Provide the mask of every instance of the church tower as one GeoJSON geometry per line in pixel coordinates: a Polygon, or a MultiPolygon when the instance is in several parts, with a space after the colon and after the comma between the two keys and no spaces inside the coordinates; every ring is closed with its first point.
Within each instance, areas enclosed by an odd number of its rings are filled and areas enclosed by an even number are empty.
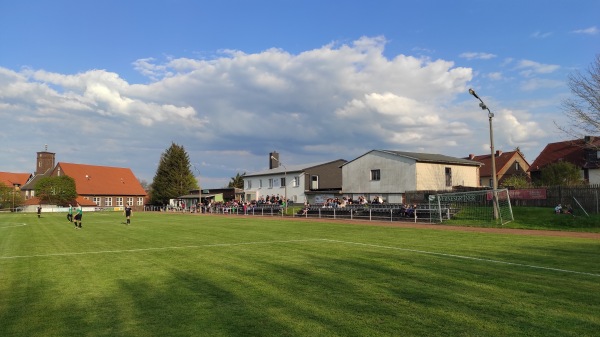
{"type": "Polygon", "coordinates": [[[42,174],[43,174],[50,169],[53,169],[55,165],[55,153],[48,152],[47,150],[48,146],[46,144],[43,152],[37,152],[37,163],[36,168],[35,175],[42,174]]]}

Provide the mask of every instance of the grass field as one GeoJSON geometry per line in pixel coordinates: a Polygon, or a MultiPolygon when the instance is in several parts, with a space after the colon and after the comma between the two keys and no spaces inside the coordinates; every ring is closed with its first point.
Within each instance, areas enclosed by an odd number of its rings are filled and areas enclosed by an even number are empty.
{"type": "Polygon", "coordinates": [[[38,219],[35,214],[0,214],[0,336],[400,336],[599,336],[600,329],[600,241],[592,239],[519,235],[377,226],[271,218],[153,213],[135,213],[130,226],[125,226],[121,213],[84,213],[83,229],[77,230],[60,214],[48,213],[38,219]]]}

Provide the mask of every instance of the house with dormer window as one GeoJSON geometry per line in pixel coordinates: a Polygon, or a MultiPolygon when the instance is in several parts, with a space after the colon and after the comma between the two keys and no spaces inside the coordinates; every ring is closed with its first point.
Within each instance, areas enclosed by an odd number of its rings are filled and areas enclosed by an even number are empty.
{"type": "Polygon", "coordinates": [[[594,136],[585,136],[584,138],[565,141],[548,144],[531,165],[529,169],[532,180],[536,182],[541,180],[541,172],[543,168],[553,163],[561,161],[565,161],[573,164],[581,170],[581,179],[590,184],[600,184],[600,137],[594,136]]]}

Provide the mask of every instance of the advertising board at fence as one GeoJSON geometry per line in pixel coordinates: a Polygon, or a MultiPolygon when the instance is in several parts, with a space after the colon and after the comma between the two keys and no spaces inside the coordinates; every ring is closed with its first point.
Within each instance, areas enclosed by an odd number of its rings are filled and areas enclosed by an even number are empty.
{"type": "Polygon", "coordinates": [[[541,189],[531,189],[513,190],[509,190],[509,195],[511,199],[538,200],[543,200],[547,198],[546,189],[539,188],[541,189]]]}

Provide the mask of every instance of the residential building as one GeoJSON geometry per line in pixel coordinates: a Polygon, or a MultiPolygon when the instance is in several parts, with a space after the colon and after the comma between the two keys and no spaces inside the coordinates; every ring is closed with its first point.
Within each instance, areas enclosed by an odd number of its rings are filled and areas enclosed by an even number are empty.
{"type": "Polygon", "coordinates": [[[279,161],[279,155],[276,151],[269,154],[269,169],[244,175],[244,187],[245,201],[259,200],[268,196],[278,195],[281,198],[286,198],[293,203],[303,203],[307,201],[312,203],[321,198],[339,195],[342,187],[342,177],[341,166],[347,161],[342,159],[335,160],[327,162],[307,164],[288,165],[279,161]]]}
{"type": "Polygon", "coordinates": [[[126,205],[131,205],[137,210],[142,210],[145,203],[146,192],[129,168],[90,165],[59,162],[55,166],[55,153],[45,151],[37,153],[36,173],[21,189],[26,199],[26,204],[33,205],[40,203],[35,196],[35,186],[42,177],[63,176],[68,176],[74,179],[78,196],[76,201],[83,206],[92,206],[104,208],[119,207],[126,205]]]}
{"type": "Polygon", "coordinates": [[[23,185],[33,176],[29,173],[22,173],[0,172],[0,187],[7,188],[6,192],[7,192],[4,196],[0,196],[0,209],[7,208],[12,207],[10,208],[15,208],[15,199],[19,204],[21,201],[21,194],[20,190],[23,185]],[[11,203],[5,202],[11,199],[11,203]],[[2,199],[4,199],[4,204],[2,204],[2,199]]]}
{"type": "Polygon", "coordinates": [[[600,184],[600,137],[594,136],[587,136],[583,138],[553,143],[548,144],[531,165],[529,171],[533,182],[541,181],[541,172],[543,168],[550,164],[560,161],[564,161],[569,162],[581,169],[581,179],[590,184],[600,184]]]}
{"type": "Polygon", "coordinates": [[[479,187],[479,170],[481,163],[475,161],[436,154],[381,150],[372,150],[342,165],[343,195],[356,201],[361,195],[371,201],[376,196],[381,198],[388,203],[403,203],[405,191],[428,190],[452,190],[453,186],[479,187]]]}
{"type": "MultiPolygon", "coordinates": [[[[496,175],[498,182],[498,186],[501,187],[505,185],[504,182],[507,178],[515,176],[523,176],[529,181],[530,179],[528,171],[530,166],[524,156],[518,148],[516,151],[505,152],[498,150],[496,151],[494,156],[496,169],[496,175]]],[[[466,159],[473,160],[481,163],[482,165],[479,172],[480,178],[479,186],[493,187],[492,163],[491,162],[492,157],[491,154],[481,155],[476,155],[470,154],[466,159]]]]}
{"type": "Polygon", "coordinates": [[[0,185],[2,184],[7,187],[14,188],[15,190],[19,190],[21,186],[25,185],[32,176],[30,173],[16,173],[4,172],[0,172],[0,185]]]}

